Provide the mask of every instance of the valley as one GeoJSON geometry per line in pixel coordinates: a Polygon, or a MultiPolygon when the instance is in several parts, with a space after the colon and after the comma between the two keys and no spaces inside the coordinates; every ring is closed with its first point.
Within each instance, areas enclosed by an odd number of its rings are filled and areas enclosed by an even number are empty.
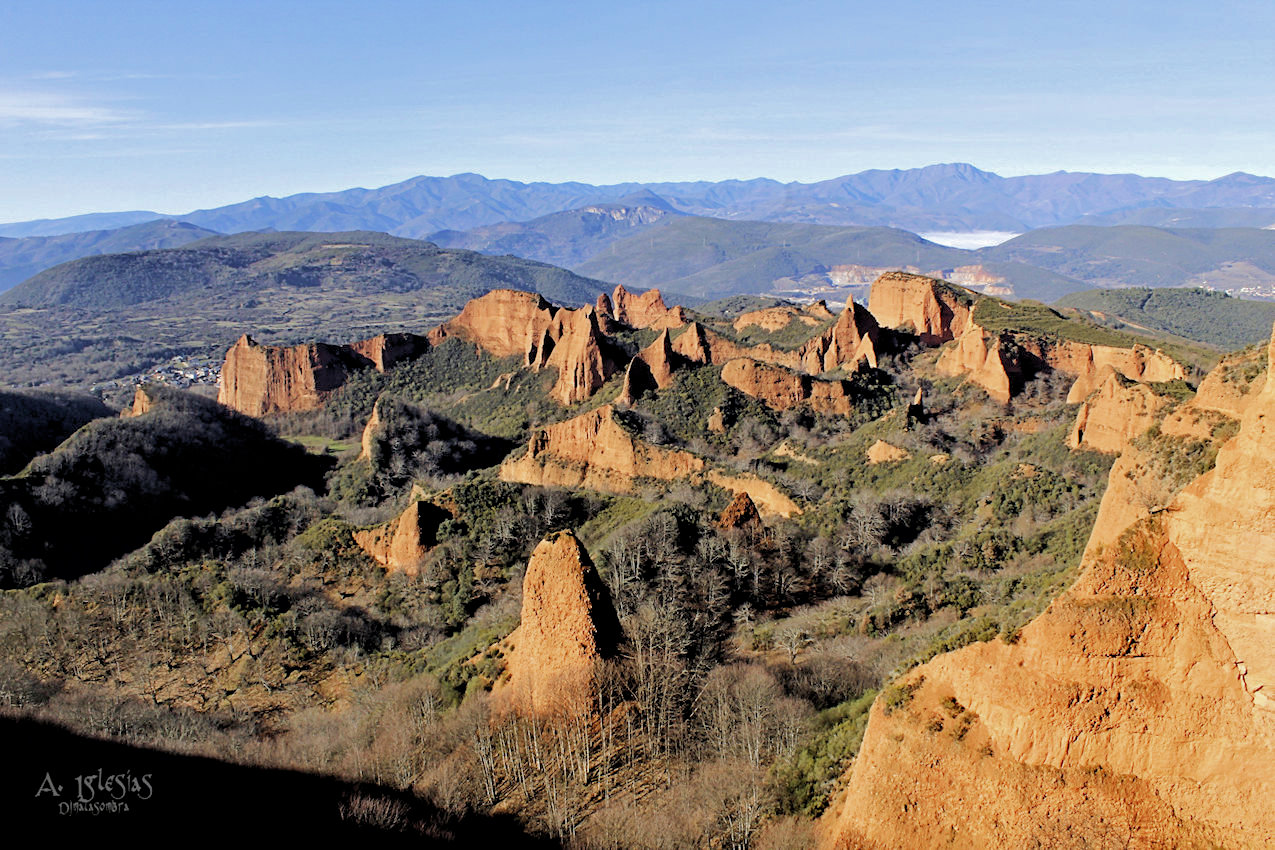
{"type": "MultiPolygon", "coordinates": [[[[1265,437],[1250,424],[1265,402],[1266,349],[1227,354],[1177,338],[1171,347],[1039,305],[1009,302],[925,276],[889,271],[843,309],[741,300],[715,313],[578,277],[584,298],[500,288],[476,294],[439,320],[403,318],[371,335],[374,313],[348,315],[323,342],[294,344],[281,327],[237,326],[238,342],[220,346],[219,404],[166,386],[138,386],[121,418],[83,409],[92,420],[59,446],[19,443],[0,524],[0,666],[4,712],[92,737],[269,770],[327,774],[362,791],[324,791],[318,814],[364,832],[456,840],[508,816],[527,840],[583,848],[717,845],[792,847],[879,841],[899,801],[889,781],[862,779],[882,761],[882,723],[930,725],[928,706],[946,706],[946,679],[970,653],[1016,652],[1050,622],[1059,593],[1124,569],[1143,549],[1101,548],[1149,513],[1208,490],[1209,468],[1243,464],[1265,437]],[[74,515],[84,533],[68,541],[51,532],[74,515]],[[881,794],[849,805],[867,782],[881,794]]],[[[1040,775],[1030,754],[1003,743],[975,671],[952,699],[953,765],[989,742],[1000,766],[976,793],[1040,775]]],[[[1212,838],[1237,828],[1207,797],[1187,790],[1172,815],[1146,808],[1147,827],[1212,838]]],[[[80,309],[73,275],[36,290],[45,305],[14,313],[80,309]]],[[[1228,641],[1254,640],[1243,595],[1226,603],[1228,641]]],[[[1110,827],[1080,807],[1065,829],[1102,838],[1110,827]]],[[[942,813],[955,781],[905,805],[942,813]]],[[[1146,632],[1161,610],[1111,602],[1118,623],[1128,607],[1146,632]]],[[[905,747],[932,747],[935,733],[898,726],[905,747]]],[[[1122,685],[1101,679],[1087,699],[1101,702],[1122,685]]],[[[1112,768],[1143,776],[1141,763],[1110,756],[1112,768]]],[[[1244,519],[1257,547],[1269,545],[1260,522],[1244,519]]],[[[150,305],[121,290],[114,297],[143,313],[150,305]]],[[[1251,649],[1247,668],[1260,679],[1262,649],[1251,649]]],[[[340,297],[324,280],[302,290],[340,297]]],[[[1171,771],[1174,789],[1199,780],[1171,771]]],[[[5,404],[35,404],[30,390],[5,404]]],[[[193,303],[172,292],[155,303],[193,303]]]]}

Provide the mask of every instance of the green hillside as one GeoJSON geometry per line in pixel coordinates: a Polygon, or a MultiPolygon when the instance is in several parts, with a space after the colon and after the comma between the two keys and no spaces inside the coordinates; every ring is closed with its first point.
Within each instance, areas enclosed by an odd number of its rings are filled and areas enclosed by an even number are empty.
{"type": "Polygon", "coordinates": [[[176,247],[214,235],[215,232],[188,223],[165,220],[156,220],[110,230],[101,230],[60,235],[19,238],[0,238],[0,292],[7,289],[48,268],[85,256],[176,247]]]}
{"type": "Polygon", "coordinates": [[[209,400],[168,388],[152,387],[153,410],[137,418],[102,418],[83,427],[52,453],[35,458],[18,477],[0,478],[0,499],[9,509],[0,522],[0,586],[11,586],[47,576],[77,576],[103,567],[113,558],[143,544],[174,516],[197,516],[245,503],[253,497],[279,494],[300,485],[318,486],[325,462],[276,437],[258,422],[209,400]]]}
{"type": "Polygon", "coordinates": [[[1246,280],[1270,283],[1275,276],[1275,231],[1250,228],[1199,229],[1167,229],[1139,226],[1069,226],[1031,231],[995,247],[982,249],[978,253],[985,261],[1026,263],[1096,286],[1113,287],[1136,286],[1181,286],[1196,280],[1246,280]]]}
{"type": "Polygon", "coordinates": [[[254,233],[207,238],[180,248],[84,258],[49,269],[0,296],[0,305],[31,307],[67,306],[101,310],[181,298],[197,298],[202,306],[217,307],[217,298],[251,296],[263,289],[278,288],[295,293],[340,290],[359,295],[418,292],[441,304],[457,308],[469,299],[497,287],[540,292],[549,299],[573,303],[593,299],[606,287],[559,268],[512,257],[491,257],[468,251],[444,250],[430,243],[369,232],[343,233],[254,233]]]}
{"type": "Polygon", "coordinates": [[[1222,293],[1201,289],[1153,288],[1129,288],[1113,290],[1092,290],[1067,296],[1057,301],[1056,305],[1101,314],[1093,317],[1111,327],[1167,333],[1229,351],[1269,338],[1275,318],[1275,303],[1241,300],[1222,293]]]}

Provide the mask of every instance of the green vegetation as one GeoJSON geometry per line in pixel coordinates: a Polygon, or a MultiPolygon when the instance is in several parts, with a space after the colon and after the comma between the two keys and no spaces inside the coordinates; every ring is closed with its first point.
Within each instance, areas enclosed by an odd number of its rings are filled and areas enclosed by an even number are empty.
{"type": "Polygon", "coordinates": [[[1115,329],[1127,328],[1135,332],[1157,332],[1172,335],[1229,351],[1269,338],[1275,318],[1275,304],[1258,301],[1243,301],[1222,293],[1199,288],[1128,288],[1111,290],[1095,290],[1069,295],[1056,302],[1058,306],[1104,314],[1099,320],[1115,329]]]}
{"type": "Polygon", "coordinates": [[[37,454],[51,450],[79,428],[93,419],[111,416],[114,412],[96,398],[78,393],[52,391],[0,392],[0,475],[16,473],[37,454]]]}
{"type": "Polygon", "coordinates": [[[1178,287],[1205,280],[1215,284],[1229,276],[1228,265],[1242,261],[1268,273],[1275,272],[1275,231],[1245,228],[1199,229],[1171,229],[1137,226],[1108,227],[1075,225],[1034,229],[1000,245],[978,252],[989,260],[1029,264],[1098,287],[1178,287]]]}
{"type": "Polygon", "coordinates": [[[302,485],[319,486],[323,461],[273,436],[258,422],[207,400],[169,389],[153,387],[154,409],[138,418],[97,420],[83,427],[55,451],[32,461],[18,477],[0,479],[0,495],[8,510],[0,522],[0,586],[26,585],[50,576],[79,576],[105,566],[112,558],[136,548],[175,515],[197,515],[245,503],[254,496],[272,495],[302,485]]]}
{"type": "Polygon", "coordinates": [[[1015,331],[1034,336],[1072,341],[1089,344],[1128,347],[1139,340],[1130,336],[1118,333],[1093,323],[1066,317],[1042,303],[1030,301],[1009,302],[991,298],[979,299],[974,312],[974,321],[992,333],[1015,331]]]}

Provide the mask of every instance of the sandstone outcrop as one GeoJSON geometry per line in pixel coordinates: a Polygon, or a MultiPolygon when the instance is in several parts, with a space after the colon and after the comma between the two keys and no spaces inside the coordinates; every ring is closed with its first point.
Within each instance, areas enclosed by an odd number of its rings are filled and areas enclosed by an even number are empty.
{"type": "Polygon", "coordinates": [[[502,462],[499,474],[502,480],[546,486],[580,487],[618,493],[634,492],[643,478],[669,480],[687,477],[703,470],[703,460],[685,452],[657,447],[636,438],[615,421],[612,405],[605,405],[595,410],[536,431],[531,437],[525,455],[502,462]]]}
{"type": "Polygon", "coordinates": [[[720,407],[715,407],[708,418],[707,423],[707,429],[713,433],[723,433],[727,430],[726,426],[725,415],[720,407]]]}
{"type": "Polygon", "coordinates": [[[691,362],[703,364],[722,365],[736,358],[744,357],[793,369],[801,369],[801,358],[797,352],[779,349],[766,343],[750,346],[743,346],[695,322],[691,322],[673,341],[673,351],[691,362]]]}
{"type": "Polygon", "coordinates": [[[846,789],[823,820],[825,847],[950,846],[991,847],[1266,847],[1275,842],[1275,704],[1267,694],[1275,684],[1275,392],[1267,385],[1245,409],[1238,434],[1221,448],[1215,468],[1187,486],[1168,507],[1153,514],[1107,510],[1130,496],[1116,485],[1137,467],[1129,451],[1116,463],[1078,582],[1009,643],[994,640],[942,655],[916,669],[877,700],[846,789]]]}
{"type": "Polygon", "coordinates": [[[943,351],[937,363],[939,373],[951,376],[965,375],[969,381],[983,388],[991,398],[1002,403],[1008,403],[1021,378],[1021,368],[1012,339],[1007,334],[992,334],[975,324],[968,324],[965,330],[952,346],[943,351]]]}
{"type": "Polygon", "coordinates": [[[782,411],[806,404],[816,412],[837,415],[848,415],[854,407],[849,387],[842,381],[821,380],[778,366],[760,363],[749,358],[741,357],[729,361],[722,367],[721,378],[723,382],[761,401],[773,410],[782,411]]]}
{"type": "Polygon", "coordinates": [[[309,410],[319,406],[344,383],[350,372],[370,366],[371,362],[348,347],[317,343],[288,347],[262,346],[245,333],[227,352],[222,369],[218,401],[235,410],[253,416],[281,412],[309,410]]]}
{"type": "Polygon", "coordinates": [[[846,366],[856,368],[860,362],[866,361],[873,369],[878,365],[876,348],[880,333],[878,323],[871,313],[849,299],[847,305],[834,324],[822,334],[803,345],[798,354],[803,369],[813,374],[837,369],[846,366]]]}
{"type": "Polygon", "coordinates": [[[630,294],[621,284],[615,288],[611,299],[613,316],[618,321],[634,328],[647,328],[662,329],[678,327],[686,323],[687,319],[685,312],[680,306],[667,308],[658,289],[653,289],[639,295],[630,294]]]}
{"type": "Polygon", "coordinates": [[[911,457],[911,453],[900,447],[895,446],[882,440],[876,440],[866,453],[867,460],[870,465],[875,465],[905,460],[911,457]]]}
{"type": "Polygon", "coordinates": [[[904,272],[887,272],[876,279],[872,286],[869,299],[869,311],[881,325],[888,328],[910,330],[918,336],[923,344],[933,346],[962,337],[970,325],[975,297],[973,293],[938,280],[904,272]]]}
{"type": "Polygon", "coordinates": [[[260,345],[245,333],[227,352],[221,372],[218,402],[253,417],[272,413],[309,410],[318,407],[356,371],[372,368],[382,372],[400,362],[420,355],[430,347],[427,338],[405,333],[381,335],[347,345],[316,343],[286,347],[260,345]]]}
{"type": "Polygon", "coordinates": [[[1130,380],[1147,383],[1185,379],[1185,369],[1166,353],[1138,344],[1125,348],[1069,342],[1064,342],[1050,348],[1044,355],[1045,362],[1054,369],[1078,376],[1067,397],[1068,404],[1081,403],[1104,382],[1103,368],[1110,367],[1130,380]]]}
{"type": "Polygon", "coordinates": [[[596,311],[587,307],[579,310],[562,310],[557,318],[561,331],[544,365],[558,368],[558,378],[549,395],[565,406],[589,399],[619,367],[610,354],[606,339],[598,325],[596,311]]]}
{"type": "Polygon", "coordinates": [[[361,450],[357,460],[372,460],[373,447],[383,425],[382,419],[380,415],[380,399],[374,404],[372,412],[361,434],[361,450]]]}
{"type": "Polygon", "coordinates": [[[516,709],[528,713],[545,714],[588,710],[595,663],[613,654],[621,637],[620,626],[607,590],[582,544],[571,531],[560,531],[541,541],[534,549],[525,572],[520,624],[506,642],[512,646],[506,668],[510,676],[506,691],[516,709]]]}
{"type": "Polygon", "coordinates": [[[384,566],[391,572],[400,571],[410,576],[417,576],[421,564],[435,544],[438,526],[448,516],[445,511],[429,503],[415,500],[399,516],[387,523],[353,532],[354,541],[376,561],[384,566]]]}
{"type": "Polygon", "coordinates": [[[418,357],[429,348],[428,340],[424,337],[408,333],[389,333],[376,336],[369,339],[353,343],[349,346],[354,352],[367,359],[377,371],[383,372],[400,362],[418,357]]]}
{"type": "Polygon", "coordinates": [[[1193,398],[1166,417],[1161,429],[1166,434],[1202,439],[1208,438],[1220,426],[1239,420],[1253,400],[1258,397],[1266,381],[1266,351],[1251,349],[1229,354],[1202,380],[1193,398]]]}
{"type": "Polygon", "coordinates": [[[740,491],[720,516],[717,524],[719,528],[749,531],[756,531],[763,526],[761,517],[752,500],[746,492],[740,491]]]}
{"type": "Polygon", "coordinates": [[[145,386],[138,386],[135,390],[133,400],[131,407],[122,411],[121,416],[125,418],[140,416],[150,411],[154,405],[154,400],[145,386]]]}
{"type": "Polygon", "coordinates": [[[664,388],[674,383],[675,354],[672,347],[668,330],[664,329],[652,344],[643,349],[631,360],[626,368],[622,390],[618,398],[620,402],[631,404],[645,392],[664,388]]]}
{"type": "Polygon", "coordinates": [[[810,327],[816,327],[834,316],[822,299],[804,309],[788,305],[779,306],[744,312],[734,320],[733,327],[738,332],[742,332],[751,327],[757,327],[768,332],[775,332],[783,329],[795,321],[810,327]]]}
{"type": "Polygon", "coordinates": [[[799,506],[779,488],[769,482],[755,476],[747,475],[729,476],[715,470],[711,470],[706,474],[709,481],[735,494],[746,493],[764,518],[776,516],[787,518],[794,516],[802,512],[799,506]]]}
{"type": "Polygon", "coordinates": [[[1169,399],[1156,393],[1147,385],[1128,380],[1110,366],[1104,366],[1098,388],[1082,403],[1067,439],[1067,445],[1073,449],[1085,449],[1116,454],[1124,450],[1129,441],[1142,434],[1159,421],[1169,399]]]}
{"type": "Polygon", "coordinates": [[[526,355],[533,341],[541,340],[559,310],[538,294],[511,290],[495,290],[466,303],[460,314],[429,332],[429,342],[436,344],[449,337],[459,337],[470,341],[494,357],[501,358],[526,355]]]}

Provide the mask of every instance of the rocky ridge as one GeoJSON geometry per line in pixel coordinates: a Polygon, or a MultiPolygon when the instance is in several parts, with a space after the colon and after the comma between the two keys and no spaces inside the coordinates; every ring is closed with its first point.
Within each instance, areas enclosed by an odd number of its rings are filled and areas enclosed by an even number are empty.
{"type": "Polygon", "coordinates": [[[997,639],[940,656],[911,672],[878,698],[845,791],[824,816],[824,847],[946,846],[1013,847],[1025,846],[1260,847],[1275,841],[1275,814],[1265,803],[1275,791],[1275,703],[1265,695],[1275,676],[1275,557],[1275,391],[1267,384],[1246,407],[1238,434],[1220,449],[1215,467],[1187,487],[1164,510],[1116,510],[1115,502],[1128,502],[1129,453],[1116,463],[1078,582],[1009,643],[997,639]]]}

